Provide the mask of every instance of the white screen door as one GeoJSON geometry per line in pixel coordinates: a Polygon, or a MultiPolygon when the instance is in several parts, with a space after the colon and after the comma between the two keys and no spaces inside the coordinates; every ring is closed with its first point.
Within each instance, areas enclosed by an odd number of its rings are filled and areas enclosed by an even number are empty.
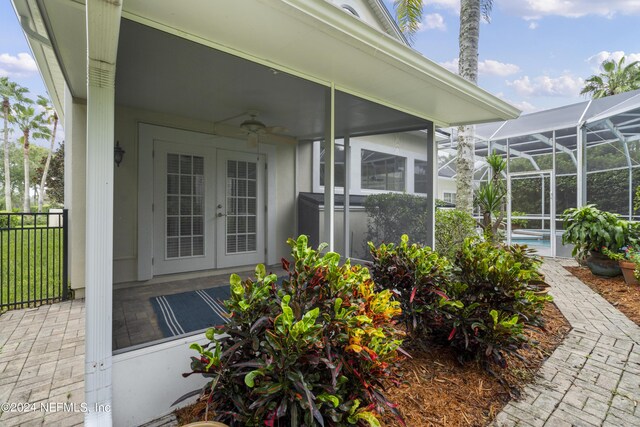
{"type": "Polygon", "coordinates": [[[217,190],[216,215],[217,241],[217,263],[219,268],[240,265],[245,265],[261,263],[265,261],[264,231],[265,217],[264,192],[264,156],[257,154],[218,150],[217,157],[217,190]]]}

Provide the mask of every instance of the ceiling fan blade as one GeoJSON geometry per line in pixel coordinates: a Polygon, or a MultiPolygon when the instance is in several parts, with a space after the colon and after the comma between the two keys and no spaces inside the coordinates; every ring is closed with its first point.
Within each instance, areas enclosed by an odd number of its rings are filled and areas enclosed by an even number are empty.
{"type": "Polygon", "coordinates": [[[262,141],[266,142],[277,143],[292,144],[296,144],[298,140],[294,137],[286,135],[282,135],[269,133],[267,133],[263,135],[263,139],[264,138],[262,141]]]}
{"type": "Polygon", "coordinates": [[[265,128],[265,132],[268,133],[273,134],[277,134],[288,133],[289,131],[290,130],[283,126],[270,126],[265,128]]]}

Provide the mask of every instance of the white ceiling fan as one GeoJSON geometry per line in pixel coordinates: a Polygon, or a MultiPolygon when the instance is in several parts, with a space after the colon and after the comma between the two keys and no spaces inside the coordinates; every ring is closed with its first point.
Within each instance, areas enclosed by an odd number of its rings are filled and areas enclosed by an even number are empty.
{"type": "Polygon", "coordinates": [[[262,138],[273,141],[280,141],[290,143],[295,142],[295,138],[283,134],[289,131],[288,129],[282,126],[268,126],[258,119],[258,112],[255,110],[249,110],[240,114],[215,122],[214,127],[219,124],[242,117],[247,117],[239,126],[238,132],[236,133],[238,137],[246,137],[250,147],[256,147],[262,138]]]}
{"type": "Polygon", "coordinates": [[[287,129],[281,126],[266,126],[264,123],[257,119],[258,112],[254,110],[250,110],[246,113],[249,117],[240,124],[240,128],[247,132],[249,145],[253,147],[257,146],[260,141],[260,137],[263,135],[268,135],[271,139],[275,139],[272,137],[285,136],[277,134],[287,133],[287,129]]]}

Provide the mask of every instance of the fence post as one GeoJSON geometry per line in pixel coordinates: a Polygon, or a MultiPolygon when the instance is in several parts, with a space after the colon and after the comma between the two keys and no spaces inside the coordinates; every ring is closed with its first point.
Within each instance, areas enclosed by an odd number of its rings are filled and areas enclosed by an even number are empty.
{"type": "Polygon", "coordinates": [[[62,217],[63,223],[62,225],[63,229],[63,254],[62,277],[62,300],[68,300],[68,249],[69,245],[68,240],[68,209],[63,209],[62,217]]]}

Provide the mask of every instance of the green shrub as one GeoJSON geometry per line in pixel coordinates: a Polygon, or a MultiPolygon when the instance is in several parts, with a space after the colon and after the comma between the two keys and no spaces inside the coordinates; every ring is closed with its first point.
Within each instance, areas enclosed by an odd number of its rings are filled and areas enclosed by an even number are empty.
{"type": "Polygon", "coordinates": [[[379,248],[370,246],[374,259],[372,271],[375,282],[382,286],[393,290],[401,302],[412,338],[420,340],[430,338],[449,345],[456,349],[461,360],[476,358],[505,366],[505,352],[516,352],[527,341],[522,332],[525,326],[540,326],[542,309],[550,297],[540,293],[539,285],[543,278],[538,271],[541,260],[524,246],[495,246],[490,243],[467,238],[453,261],[453,269],[449,269],[448,263],[428,248],[415,244],[408,246],[407,237],[403,236],[401,246],[383,245],[379,248]],[[429,335],[425,337],[420,331],[429,331],[429,335]]]}
{"type": "Polygon", "coordinates": [[[426,243],[428,234],[428,224],[427,217],[429,209],[428,200],[424,197],[402,193],[386,193],[366,196],[364,205],[368,218],[368,230],[367,241],[372,241],[375,245],[385,242],[399,242],[403,234],[411,235],[414,240],[421,243],[426,243]]]}
{"type": "Polygon", "coordinates": [[[490,243],[467,239],[456,259],[456,282],[447,289],[450,298],[462,303],[462,307],[452,306],[444,307],[452,315],[444,320],[452,323],[438,330],[439,340],[446,340],[458,350],[460,359],[475,358],[486,358],[502,367],[506,366],[505,353],[517,351],[526,342],[526,338],[522,333],[524,326],[541,326],[541,313],[545,303],[552,298],[544,294],[539,294],[542,277],[538,271],[541,261],[523,246],[516,245],[510,246],[503,245],[495,246],[490,243]]]}
{"type": "Polygon", "coordinates": [[[469,213],[454,209],[438,209],[436,212],[435,235],[435,248],[439,254],[453,260],[456,253],[461,247],[464,240],[477,234],[476,229],[477,225],[475,220],[469,213]]]}
{"type": "Polygon", "coordinates": [[[445,295],[444,291],[450,278],[451,266],[447,259],[442,257],[428,247],[423,247],[417,244],[408,245],[408,235],[403,235],[399,244],[382,244],[377,248],[369,241],[369,247],[373,260],[371,272],[378,289],[387,289],[392,291],[396,299],[401,303],[402,313],[401,318],[410,334],[415,337],[428,331],[440,301],[445,295]]]}
{"type": "Polygon", "coordinates": [[[234,425],[250,426],[279,425],[364,425],[379,426],[379,413],[388,410],[400,417],[396,408],[382,394],[382,382],[386,379],[397,380],[395,369],[402,334],[394,325],[394,318],[400,314],[399,302],[391,301],[391,291],[376,292],[367,269],[347,263],[340,265],[340,256],[332,251],[324,255],[308,247],[306,235],[290,241],[293,263],[282,262],[289,277],[278,287],[276,275],[267,275],[263,265],[256,266],[256,280],[241,281],[238,275],[231,275],[231,297],[225,304],[230,313],[229,323],[205,333],[210,342],[207,346],[191,345],[200,354],[192,359],[191,370],[212,379],[204,391],[217,420],[234,425]]]}
{"type": "Polygon", "coordinates": [[[21,227],[21,220],[20,215],[7,215],[12,212],[6,211],[0,211],[0,229],[17,228],[21,227]]]}

